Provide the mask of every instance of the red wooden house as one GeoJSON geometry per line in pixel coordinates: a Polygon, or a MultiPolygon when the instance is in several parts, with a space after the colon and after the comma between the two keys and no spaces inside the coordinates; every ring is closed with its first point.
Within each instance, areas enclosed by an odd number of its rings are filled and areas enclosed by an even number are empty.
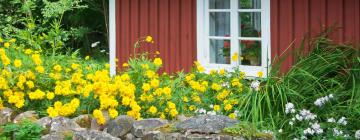
{"type": "MultiPolygon", "coordinates": [[[[293,41],[298,46],[305,35],[315,36],[320,32],[321,28],[334,25],[340,28],[331,34],[332,39],[339,42],[350,42],[358,44],[360,41],[360,0],[110,0],[110,49],[111,55],[112,73],[115,73],[115,58],[118,58],[118,65],[120,65],[128,60],[133,51],[132,47],[139,37],[150,35],[154,37],[155,43],[146,45],[139,50],[143,51],[147,51],[151,52],[160,51],[164,64],[164,70],[167,72],[175,72],[181,70],[189,71],[194,61],[199,61],[207,70],[238,67],[245,71],[248,76],[255,76],[258,71],[262,71],[266,74],[269,66],[273,59],[283,53],[293,41]],[[241,58],[236,61],[231,61],[232,56],[237,56],[241,58]]],[[[293,61],[291,57],[284,62],[282,69],[286,71],[291,65],[293,61]]]]}

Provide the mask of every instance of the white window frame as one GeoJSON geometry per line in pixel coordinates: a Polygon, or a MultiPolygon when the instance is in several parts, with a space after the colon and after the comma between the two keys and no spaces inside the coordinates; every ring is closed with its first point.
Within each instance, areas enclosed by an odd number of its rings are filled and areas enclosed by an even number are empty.
{"type": "Polygon", "coordinates": [[[270,33],[270,0],[261,0],[261,9],[238,9],[238,0],[230,0],[230,9],[222,10],[224,9],[209,9],[209,0],[197,0],[197,58],[198,62],[204,66],[207,73],[211,70],[217,70],[224,69],[228,71],[233,71],[233,68],[238,67],[241,71],[245,72],[246,76],[251,77],[257,77],[257,73],[260,71],[263,72],[263,76],[266,77],[268,73],[268,69],[270,65],[271,60],[270,33]],[[210,43],[209,39],[230,39],[231,52],[230,55],[231,57],[236,51],[240,56],[241,51],[239,49],[239,40],[256,40],[261,41],[261,66],[240,65],[236,62],[231,61],[231,64],[216,64],[210,63],[210,43]],[[261,38],[257,37],[239,37],[238,20],[238,12],[261,12],[261,38]],[[230,12],[230,31],[231,37],[213,37],[209,36],[209,12],[214,11],[220,12],[223,11],[230,12]]]}

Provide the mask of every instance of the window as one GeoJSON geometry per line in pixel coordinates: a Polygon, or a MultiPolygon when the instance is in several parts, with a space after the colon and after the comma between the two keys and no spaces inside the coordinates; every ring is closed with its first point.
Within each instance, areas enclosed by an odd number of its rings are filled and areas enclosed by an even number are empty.
{"type": "Polygon", "coordinates": [[[207,71],[214,69],[223,69],[231,70],[235,67],[238,67],[245,72],[247,76],[257,76],[258,71],[262,71],[266,77],[266,75],[268,66],[270,62],[270,4],[269,0],[197,0],[197,31],[198,35],[197,54],[198,61],[205,67],[207,71]],[[232,56],[238,58],[236,61],[232,60],[232,56]]]}

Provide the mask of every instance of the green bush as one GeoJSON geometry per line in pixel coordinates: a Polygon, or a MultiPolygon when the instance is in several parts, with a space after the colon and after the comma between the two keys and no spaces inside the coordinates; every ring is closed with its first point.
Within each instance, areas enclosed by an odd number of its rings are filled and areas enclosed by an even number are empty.
{"type": "Polygon", "coordinates": [[[0,139],[7,139],[26,140],[36,140],[40,139],[41,135],[42,130],[43,132],[43,128],[37,124],[27,120],[25,120],[18,124],[13,123],[7,124],[4,126],[0,126],[0,139]]]}

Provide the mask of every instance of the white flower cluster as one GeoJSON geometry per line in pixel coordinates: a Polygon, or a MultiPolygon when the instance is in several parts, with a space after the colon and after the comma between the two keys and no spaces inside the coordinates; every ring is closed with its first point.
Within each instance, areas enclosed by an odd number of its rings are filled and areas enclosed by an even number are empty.
{"type": "Polygon", "coordinates": [[[314,103],[316,106],[321,107],[325,104],[327,104],[325,103],[331,100],[329,99],[332,99],[334,97],[333,94],[329,94],[328,96],[322,97],[317,99],[314,103]]]}
{"type": "Polygon", "coordinates": [[[360,130],[357,130],[355,133],[355,139],[360,139],[360,130]]]}
{"type": "Polygon", "coordinates": [[[251,86],[251,88],[255,90],[256,91],[258,91],[259,90],[260,82],[256,80],[254,81],[252,81],[251,86]]]}
{"type": "MultiPolygon", "coordinates": [[[[217,115],[215,111],[207,111],[206,109],[202,108],[195,110],[195,113],[202,114],[213,115],[217,115]]],[[[210,105],[210,108],[213,108],[213,105],[210,105]]]]}
{"type": "Polygon", "coordinates": [[[333,135],[335,136],[339,136],[343,135],[343,131],[340,130],[336,128],[333,128],[333,135]]]}
{"type": "Polygon", "coordinates": [[[291,113],[295,113],[295,111],[294,104],[290,102],[288,102],[285,106],[285,113],[287,114],[291,113]]]}
{"type": "Polygon", "coordinates": [[[341,117],[338,121],[337,123],[343,125],[347,125],[347,122],[345,117],[341,117]]]}
{"type": "Polygon", "coordinates": [[[323,133],[323,129],[321,127],[318,123],[314,123],[311,125],[312,126],[308,128],[303,131],[304,135],[308,135],[321,134],[323,133]]]}
{"type": "Polygon", "coordinates": [[[295,116],[297,120],[302,121],[302,120],[306,120],[307,121],[316,119],[317,115],[316,115],[312,113],[308,110],[304,109],[302,109],[299,114],[295,114],[297,115],[295,116]]]}

